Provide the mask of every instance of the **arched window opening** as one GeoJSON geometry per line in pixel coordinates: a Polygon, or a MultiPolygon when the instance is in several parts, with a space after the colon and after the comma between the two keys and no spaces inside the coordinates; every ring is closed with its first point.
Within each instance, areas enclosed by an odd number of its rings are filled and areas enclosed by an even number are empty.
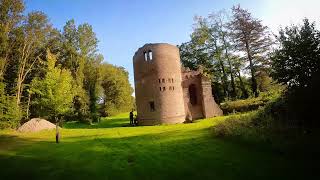
{"type": "Polygon", "coordinates": [[[151,50],[149,50],[148,53],[149,60],[152,60],[153,59],[153,55],[151,50]]]}
{"type": "Polygon", "coordinates": [[[189,90],[189,94],[190,102],[192,105],[196,105],[197,103],[197,92],[195,84],[191,84],[188,89],[189,90]]]}
{"type": "Polygon", "coordinates": [[[163,77],[162,82],[163,83],[165,83],[165,79],[163,77]]]}
{"type": "Polygon", "coordinates": [[[159,79],[159,83],[161,83],[161,79],[159,79]]]}
{"type": "Polygon", "coordinates": [[[165,87],[162,88],[164,92],[166,89],[165,87]]]}
{"type": "Polygon", "coordinates": [[[160,89],[161,92],[161,87],[159,87],[160,89]]]}
{"type": "Polygon", "coordinates": [[[148,55],[145,51],[144,54],[144,58],[146,62],[148,59],[148,55]]]}

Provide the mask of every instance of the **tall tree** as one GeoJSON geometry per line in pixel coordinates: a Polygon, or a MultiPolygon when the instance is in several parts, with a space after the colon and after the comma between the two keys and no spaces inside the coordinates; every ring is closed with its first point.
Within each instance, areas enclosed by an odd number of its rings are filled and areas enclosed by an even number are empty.
{"type": "Polygon", "coordinates": [[[80,58],[84,64],[83,68],[84,78],[84,88],[87,92],[89,97],[89,107],[91,114],[92,118],[97,121],[97,112],[98,114],[97,107],[98,94],[99,76],[99,66],[100,64],[103,60],[103,56],[97,54],[97,47],[98,41],[94,32],[91,25],[90,25],[86,23],[78,26],[78,36],[79,50],[79,54],[80,58]]]}
{"type": "Polygon", "coordinates": [[[0,0],[0,80],[2,80],[4,74],[7,66],[10,59],[11,48],[12,48],[14,42],[13,42],[11,37],[13,32],[17,27],[21,21],[23,16],[22,13],[24,9],[24,4],[22,0],[0,0]]]}
{"type": "Polygon", "coordinates": [[[278,37],[277,38],[280,44],[280,48],[275,51],[272,57],[272,73],[273,77],[278,81],[287,85],[292,88],[308,88],[312,83],[313,78],[320,70],[320,32],[315,29],[315,24],[308,21],[308,19],[304,19],[303,24],[301,27],[295,25],[281,29],[278,37]]]}
{"type": "Polygon", "coordinates": [[[191,69],[196,69],[200,66],[204,67],[204,70],[208,73],[213,77],[216,82],[221,82],[223,90],[224,96],[228,96],[227,73],[224,61],[222,56],[223,50],[218,41],[218,37],[215,30],[210,23],[207,18],[199,16],[194,17],[195,23],[193,26],[193,31],[190,37],[191,37],[190,42],[185,43],[180,46],[181,59],[182,63],[185,67],[189,67],[191,69]]]}
{"type": "Polygon", "coordinates": [[[72,87],[72,77],[70,71],[56,66],[56,62],[57,60],[55,55],[53,55],[48,49],[47,54],[47,73],[44,79],[37,78],[33,79],[31,86],[30,92],[33,97],[32,105],[37,107],[37,115],[49,117],[51,120],[55,120],[55,118],[61,115],[65,115],[67,113],[71,111],[72,103],[74,95],[72,87]]]}
{"type": "Polygon", "coordinates": [[[49,23],[46,15],[41,12],[32,12],[28,14],[28,15],[22,27],[23,33],[21,37],[19,49],[18,59],[18,69],[16,91],[17,105],[19,105],[21,100],[22,93],[24,89],[24,84],[27,77],[37,63],[40,63],[42,54],[41,48],[45,47],[47,34],[51,30],[51,26],[49,23]]]}
{"type": "Polygon", "coordinates": [[[103,89],[104,94],[103,98],[104,106],[104,111],[105,111],[107,115],[112,115],[116,113],[129,111],[133,106],[133,98],[132,96],[133,90],[128,80],[128,72],[123,69],[122,67],[118,67],[108,64],[102,64],[101,67],[101,85],[103,89]]]}
{"type": "Polygon", "coordinates": [[[234,71],[232,62],[231,58],[232,54],[231,55],[232,47],[229,29],[228,27],[229,17],[226,11],[220,11],[216,13],[212,13],[209,17],[211,24],[211,33],[214,34],[216,46],[220,46],[220,49],[223,51],[221,52],[223,56],[224,57],[220,57],[221,64],[223,63],[223,59],[222,61],[221,58],[223,58],[227,63],[230,73],[229,71],[231,87],[231,92],[230,94],[232,98],[236,98],[236,89],[234,77],[234,71]]]}
{"type": "Polygon", "coordinates": [[[251,15],[247,10],[243,9],[239,5],[232,8],[233,18],[231,22],[230,21],[230,26],[232,33],[233,38],[236,44],[236,48],[242,51],[246,54],[249,65],[250,73],[251,71],[252,90],[255,96],[258,96],[259,93],[257,87],[257,82],[256,78],[257,66],[263,60],[267,60],[264,57],[268,51],[272,43],[272,41],[268,33],[268,29],[266,26],[262,25],[261,20],[255,19],[251,15]]]}

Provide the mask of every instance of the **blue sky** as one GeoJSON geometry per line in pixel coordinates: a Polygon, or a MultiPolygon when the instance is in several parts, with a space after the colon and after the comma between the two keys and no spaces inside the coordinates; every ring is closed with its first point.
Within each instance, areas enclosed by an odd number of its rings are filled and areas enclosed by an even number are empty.
{"type": "Polygon", "coordinates": [[[296,23],[304,17],[308,17],[312,20],[320,21],[320,13],[317,8],[320,7],[320,3],[316,0],[250,0],[25,0],[27,13],[34,10],[42,11],[47,14],[52,24],[57,28],[61,30],[67,20],[74,19],[78,25],[86,22],[92,25],[99,41],[99,52],[104,55],[105,61],[109,63],[124,67],[129,71],[131,84],[133,84],[133,78],[132,57],[137,49],[147,43],[166,42],[176,45],[189,40],[189,36],[192,30],[193,18],[196,15],[200,15],[205,16],[211,12],[230,8],[234,5],[239,4],[250,11],[254,17],[259,18],[275,32],[280,25],[287,25],[291,23],[296,23]]]}

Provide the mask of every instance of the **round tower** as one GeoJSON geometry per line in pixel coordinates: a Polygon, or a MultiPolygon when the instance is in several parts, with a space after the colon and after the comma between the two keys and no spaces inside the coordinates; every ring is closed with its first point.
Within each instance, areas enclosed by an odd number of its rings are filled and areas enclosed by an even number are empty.
{"type": "Polygon", "coordinates": [[[158,43],[154,44],[147,44],[137,50],[133,58],[136,102],[138,119],[139,124],[144,125],[152,125],[164,123],[166,124],[181,123],[185,121],[185,112],[182,87],[181,85],[182,81],[179,49],[175,46],[164,43],[158,43]]]}

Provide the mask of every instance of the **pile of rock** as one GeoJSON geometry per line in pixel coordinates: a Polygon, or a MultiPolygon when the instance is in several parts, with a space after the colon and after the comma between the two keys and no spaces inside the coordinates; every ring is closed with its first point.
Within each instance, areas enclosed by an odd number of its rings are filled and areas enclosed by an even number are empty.
{"type": "Polygon", "coordinates": [[[35,132],[43,130],[48,130],[55,129],[56,127],[56,125],[44,119],[36,118],[34,118],[25,123],[20,127],[18,129],[19,132],[35,132]]]}

